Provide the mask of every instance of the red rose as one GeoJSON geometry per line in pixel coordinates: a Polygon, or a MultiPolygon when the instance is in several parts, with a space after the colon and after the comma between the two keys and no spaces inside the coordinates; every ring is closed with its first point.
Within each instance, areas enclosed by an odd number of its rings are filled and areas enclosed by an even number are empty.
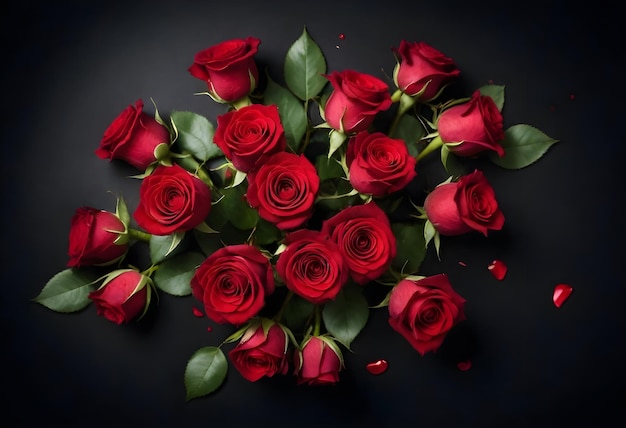
{"type": "Polygon", "coordinates": [[[334,72],[326,77],[333,86],[333,90],[324,107],[324,119],[332,128],[348,134],[367,129],[373,121],[377,113],[388,109],[392,103],[388,86],[381,80],[373,76],[350,70],[340,72],[334,72]]]}
{"type": "Polygon", "coordinates": [[[144,178],[140,188],[140,198],[138,206],[133,215],[139,226],[149,233],[156,235],[167,235],[177,232],[183,232],[192,229],[202,223],[209,213],[211,206],[211,195],[209,187],[197,177],[175,164],[171,166],[159,166],[148,176],[144,178]]]}
{"type": "Polygon", "coordinates": [[[391,229],[390,223],[384,211],[373,202],[365,204],[347,207],[329,219],[324,221],[321,232],[330,236],[332,240],[336,242],[346,262],[353,280],[361,285],[378,278],[390,265],[396,254],[396,239],[391,229]]]}
{"type": "Polygon", "coordinates": [[[217,117],[217,126],[213,141],[222,150],[224,154],[233,164],[237,170],[247,173],[258,164],[262,164],[272,153],[283,152],[286,148],[286,140],[283,127],[278,112],[278,108],[274,105],[265,106],[258,104],[253,104],[227,113],[217,117]]]}
{"type": "Polygon", "coordinates": [[[152,117],[143,112],[143,100],[137,100],[134,106],[128,106],[111,124],[106,130],[98,148],[95,153],[100,159],[119,159],[128,163],[137,169],[144,171],[149,165],[162,158],[169,152],[170,136],[169,130],[159,123],[152,117]]]}
{"type": "Polygon", "coordinates": [[[69,260],[66,266],[73,267],[96,265],[108,265],[118,261],[126,254],[128,247],[128,236],[126,232],[126,226],[116,214],[102,210],[89,207],[81,207],[76,210],[71,220],[69,236],[69,260]]]}
{"type": "Polygon", "coordinates": [[[297,384],[318,385],[333,385],[339,382],[339,373],[343,368],[343,359],[340,350],[337,346],[331,346],[328,342],[332,339],[311,336],[303,345],[301,350],[296,353],[295,362],[296,368],[295,373],[297,376],[297,384]]]}
{"type": "Polygon", "coordinates": [[[452,59],[446,56],[433,47],[423,42],[407,42],[402,40],[398,49],[392,49],[399,57],[398,62],[394,70],[394,80],[398,88],[407,95],[414,96],[425,102],[431,101],[437,97],[445,86],[460,75],[460,71],[455,65],[452,59]]]}
{"type": "Polygon", "coordinates": [[[230,351],[228,355],[233,365],[243,377],[249,381],[254,382],[264,377],[271,377],[277,374],[285,375],[288,371],[288,360],[287,352],[289,343],[288,338],[283,329],[279,324],[274,323],[266,331],[262,325],[251,326],[244,334],[240,341],[235,348],[230,351]]]}
{"type": "Polygon", "coordinates": [[[390,314],[389,323],[393,329],[399,333],[422,355],[428,352],[437,350],[450,330],[459,322],[465,319],[464,308],[465,300],[455,292],[445,273],[416,280],[403,279],[391,291],[388,309],[390,314]]]}
{"type": "Polygon", "coordinates": [[[462,157],[470,157],[487,150],[495,150],[499,156],[504,156],[504,150],[499,141],[504,139],[503,118],[491,96],[481,95],[479,91],[475,91],[468,102],[448,108],[442,112],[437,122],[438,134],[450,152],[462,157]]]}
{"type": "Polygon", "coordinates": [[[338,247],[328,236],[317,231],[302,229],[287,235],[284,242],[286,248],[279,256],[276,266],[277,272],[286,284],[287,288],[306,300],[315,304],[327,302],[335,298],[348,279],[349,271],[338,247]]]}
{"type": "Polygon", "coordinates": [[[452,182],[439,185],[425,198],[424,209],[429,220],[440,234],[450,236],[462,234],[475,229],[487,236],[488,230],[502,230],[505,218],[497,203],[493,189],[481,171],[475,170],[474,172],[461,177],[457,182],[452,182]]]}
{"type": "Polygon", "coordinates": [[[126,323],[133,319],[145,310],[148,303],[148,288],[151,281],[150,278],[132,269],[121,270],[110,273],[102,285],[95,291],[89,293],[89,297],[96,305],[97,314],[117,324],[126,323]]]}
{"type": "Polygon", "coordinates": [[[248,186],[246,198],[251,207],[257,209],[260,217],[276,225],[278,229],[285,230],[294,229],[303,225],[313,214],[314,204],[319,190],[320,180],[313,164],[303,155],[298,155],[287,152],[274,153],[259,169],[250,172],[247,176],[248,186]]]}
{"type": "Polygon", "coordinates": [[[245,39],[237,39],[226,41],[201,51],[195,55],[193,64],[188,69],[191,75],[207,83],[208,91],[212,98],[221,103],[230,103],[250,94],[256,88],[258,81],[258,69],[253,57],[257,52],[261,40],[251,37],[245,39]]]}
{"type": "Polygon", "coordinates": [[[230,323],[234,325],[241,325],[257,314],[265,304],[265,297],[274,292],[274,282],[273,271],[268,259],[256,247],[245,244],[222,247],[210,255],[197,269],[191,280],[191,287],[193,296],[204,304],[206,315],[214,321],[220,323],[230,323]]]}
{"type": "Polygon", "coordinates": [[[349,168],[349,179],[351,184],[359,193],[371,195],[377,197],[384,196],[403,189],[416,175],[415,169],[416,161],[409,153],[403,140],[391,138],[381,132],[370,133],[366,131],[361,131],[349,140],[347,150],[347,164],[349,168]]]}

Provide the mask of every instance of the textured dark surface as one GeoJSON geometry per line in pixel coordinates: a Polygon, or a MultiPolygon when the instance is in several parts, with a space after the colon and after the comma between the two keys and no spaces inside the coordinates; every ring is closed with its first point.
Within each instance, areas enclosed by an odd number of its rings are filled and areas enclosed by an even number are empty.
{"type": "Polygon", "coordinates": [[[416,1],[344,3],[335,1],[225,2],[43,2],[25,2],[2,6],[2,73],[2,249],[3,416],[24,426],[182,426],[318,424],[391,426],[404,421],[416,426],[505,427],[603,426],[626,415],[618,392],[626,379],[624,365],[626,315],[622,312],[626,290],[621,215],[624,148],[623,125],[623,30],[614,4],[602,0],[579,8],[562,1],[499,5],[482,2],[416,1]],[[477,234],[442,241],[442,262],[431,253],[423,266],[423,275],[447,272],[455,289],[467,299],[467,322],[452,334],[440,352],[422,357],[388,326],[386,309],[374,310],[365,330],[345,353],[347,367],[338,386],[327,388],[297,387],[291,377],[248,383],[232,367],[222,388],[214,395],[186,403],[182,374],[187,360],[197,348],[221,343],[231,329],[192,316],[193,299],[161,295],[159,303],[142,322],[120,328],[96,315],[93,306],[78,314],[60,315],[30,301],[50,277],[65,267],[70,216],[82,204],[114,210],[114,194],[123,194],[132,210],[137,204],[139,182],[126,177],[136,172],[123,165],[100,160],[93,154],[105,128],[122,109],[142,97],[150,113],[152,97],[161,111],[192,110],[214,120],[224,107],[194,93],[205,89],[186,71],[197,51],[230,38],[253,36],[262,39],[258,59],[274,77],[280,77],[283,57],[305,26],[326,55],[329,71],[350,68],[386,79],[395,64],[391,49],[402,40],[425,41],[455,59],[463,74],[453,90],[464,96],[489,81],[506,85],[505,126],[527,122],[560,141],[539,162],[523,170],[507,171],[485,162],[479,164],[494,187],[507,220],[503,231],[487,238],[477,234]],[[552,303],[552,288],[559,283],[569,283],[575,291],[559,310],[552,303]],[[486,267],[496,257],[506,262],[510,269],[504,281],[495,281],[486,267]],[[388,359],[390,369],[380,377],[367,374],[365,364],[380,358],[388,359]],[[463,356],[472,360],[470,371],[458,371],[456,361],[463,356]]]}

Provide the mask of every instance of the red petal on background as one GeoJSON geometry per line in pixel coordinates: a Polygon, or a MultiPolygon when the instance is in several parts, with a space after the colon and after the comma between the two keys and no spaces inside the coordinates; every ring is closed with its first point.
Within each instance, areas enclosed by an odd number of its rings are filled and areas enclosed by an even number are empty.
{"type": "Polygon", "coordinates": [[[457,368],[462,371],[466,371],[470,369],[472,364],[470,360],[466,360],[464,361],[459,361],[457,364],[457,368]]]}
{"type": "Polygon", "coordinates": [[[553,302],[558,309],[563,303],[570,295],[574,289],[572,287],[566,284],[559,284],[555,286],[553,294],[553,302]]]}
{"type": "Polygon", "coordinates": [[[489,267],[488,268],[496,279],[501,280],[505,277],[506,274],[508,269],[505,263],[500,260],[493,260],[491,264],[487,266],[489,267]]]}
{"type": "Polygon", "coordinates": [[[192,308],[193,314],[194,316],[200,318],[204,316],[203,312],[197,308],[195,307],[192,308]]]}
{"type": "Polygon", "coordinates": [[[461,266],[466,267],[467,265],[465,262],[461,261],[460,261],[457,263],[461,266]]]}
{"type": "Polygon", "coordinates": [[[340,33],[339,36],[338,36],[340,40],[344,40],[345,39],[345,35],[344,33],[340,33]]]}
{"type": "Polygon", "coordinates": [[[211,326],[208,326],[207,329],[208,332],[212,332],[212,330],[213,330],[211,326]]]}
{"type": "Polygon", "coordinates": [[[382,359],[374,362],[372,362],[366,365],[366,368],[368,372],[374,375],[378,375],[383,373],[387,370],[388,366],[388,362],[386,360],[382,359]]]}

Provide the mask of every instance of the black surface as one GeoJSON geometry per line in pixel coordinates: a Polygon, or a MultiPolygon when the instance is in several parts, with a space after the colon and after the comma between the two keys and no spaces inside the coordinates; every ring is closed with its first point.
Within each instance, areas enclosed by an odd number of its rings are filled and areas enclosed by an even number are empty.
{"type": "Polygon", "coordinates": [[[415,1],[407,2],[210,2],[23,2],[2,6],[3,73],[2,78],[2,247],[3,417],[25,426],[181,426],[321,424],[387,426],[406,421],[415,426],[504,427],[606,426],[610,420],[626,417],[623,400],[626,318],[622,309],[626,291],[622,226],[624,137],[623,129],[624,69],[623,27],[613,2],[598,1],[574,7],[565,1],[510,3],[415,1]],[[157,307],[142,323],[119,327],[96,315],[93,305],[79,314],[61,315],[29,301],[66,264],[69,218],[81,204],[113,210],[115,199],[108,191],[123,194],[132,210],[136,206],[138,183],[125,176],[136,173],[123,165],[100,160],[93,154],[107,125],[126,106],[143,97],[150,113],[152,97],[161,111],[192,110],[213,120],[224,108],[194,93],[204,89],[186,71],[197,51],[227,39],[252,35],[262,40],[258,57],[278,77],[288,46],[299,37],[305,24],[326,55],[329,71],[350,68],[385,78],[395,64],[390,48],[402,40],[423,40],[455,59],[463,74],[455,90],[465,94],[490,81],[506,85],[505,126],[527,122],[560,141],[538,163],[520,171],[507,171],[486,163],[482,166],[506,215],[505,230],[486,239],[478,234],[443,240],[441,263],[431,254],[423,266],[423,274],[448,273],[455,288],[467,299],[468,322],[450,340],[474,363],[467,373],[456,369],[456,354],[447,349],[422,357],[386,323],[386,310],[374,311],[364,333],[355,340],[339,385],[329,388],[296,387],[291,377],[248,383],[231,367],[226,383],[215,395],[186,403],[183,381],[185,362],[198,347],[218,344],[231,330],[192,316],[193,297],[177,298],[163,294],[157,307]],[[552,288],[559,283],[571,284],[575,292],[559,310],[552,303],[552,288]],[[506,280],[498,283],[485,268],[496,257],[508,263],[506,280]],[[377,378],[365,372],[365,363],[381,358],[389,360],[389,370],[377,378]]]}

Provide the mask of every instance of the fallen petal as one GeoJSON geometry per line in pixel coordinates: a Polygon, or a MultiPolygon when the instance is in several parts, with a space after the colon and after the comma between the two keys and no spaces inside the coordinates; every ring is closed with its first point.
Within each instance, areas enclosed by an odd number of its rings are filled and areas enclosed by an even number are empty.
{"type": "Polygon", "coordinates": [[[574,289],[572,287],[566,284],[559,284],[555,286],[553,294],[553,302],[558,309],[570,295],[574,289]]]}
{"type": "Polygon", "coordinates": [[[195,307],[192,308],[193,314],[194,316],[200,318],[204,316],[203,312],[197,308],[195,307]]]}
{"type": "Polygon", "coordinates": [[[388,366],[388,362],[386,360],[382,359],[377,361],[370,363],[366,365],[366,368],[368,372],[374,375],[378,375],[383,373],[387,370],[388,366]]]}
{"type": "Polygon", "coordinates": [[[457,368],[462,371],[466,371],[470,369],[471,367],[471,362],[470,360],[467,360],[463,361],[459,361],[457,364],[457,368]]]}
{"type": "Polygon", "coordinates": [[[496,279],[501,280],[505,277],[508,269],[505,263],[500,260],[493,260],[489,266],[488,264],[488,268],[492,274],[496,279]]]}

